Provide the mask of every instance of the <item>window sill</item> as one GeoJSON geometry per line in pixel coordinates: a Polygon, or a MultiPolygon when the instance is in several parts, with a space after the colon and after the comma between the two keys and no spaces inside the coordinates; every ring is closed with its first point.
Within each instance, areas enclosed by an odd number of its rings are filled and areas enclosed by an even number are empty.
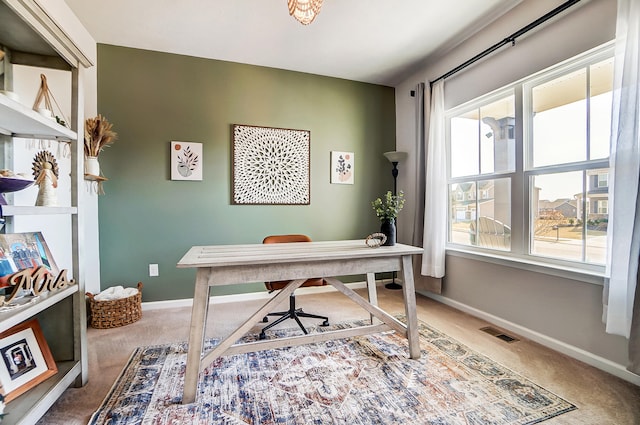
{"type": "Polygon", "coordinates": [[[547,263],[539,261],[511,256],[467,250],[459,248],[447,247],[446,254],[453,256],[491,263],[495,264],[559,277],[597,285],[603,285],[605,276],[604,271],[592,270],[581,268],[547,263]]]}

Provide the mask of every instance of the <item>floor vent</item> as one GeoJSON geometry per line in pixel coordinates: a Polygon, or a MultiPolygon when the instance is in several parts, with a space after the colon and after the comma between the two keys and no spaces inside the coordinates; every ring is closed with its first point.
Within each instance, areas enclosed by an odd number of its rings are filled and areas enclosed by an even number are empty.
{"type": "Polygon", "coordinates": [[[503,333],[503,332],[495,328],[491,327],[485,327],[480,329],[480,330],[498,338],[504,341],[509,343],[519,341],[518,339],[503,333]]]}

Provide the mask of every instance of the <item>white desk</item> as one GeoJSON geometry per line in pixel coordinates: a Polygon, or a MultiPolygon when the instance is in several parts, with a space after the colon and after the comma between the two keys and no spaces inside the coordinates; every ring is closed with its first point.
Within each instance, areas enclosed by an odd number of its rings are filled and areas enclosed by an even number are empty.
{"type": "Polygon", "coordinates": [[[193,246],[177,264],[177,268],[197,268],[190,329],[183,399],[183,404],[195,402],[199,373],[221,355],[229,355],[375,333],[392,329],[406,336],[409,343],[410,359],[420,358],[412,262],[411,255],[423,253],[421,248],[399,244],[393,246],[374,248],[366,246],[364,240],[236,245],[193,246]],[[326,281],[369,312],[371,316],[371,324],[362,327],[242,344],[233,344],[273,310],[308,278],[324,277],[326,281]],[[279,280],[294,280],[291,284],[281,290],[236,330],[208,353],[203,353],[203,349],[211,286],[279,280]],[[378,307],[374,273],[402,270],[404,303],[407,322],[406,326],[378,307]],[[365,299],[333,277],[366,274],[369,300],[365,299]],[[374,323],[374,317],[383,323],[374,323]]]}

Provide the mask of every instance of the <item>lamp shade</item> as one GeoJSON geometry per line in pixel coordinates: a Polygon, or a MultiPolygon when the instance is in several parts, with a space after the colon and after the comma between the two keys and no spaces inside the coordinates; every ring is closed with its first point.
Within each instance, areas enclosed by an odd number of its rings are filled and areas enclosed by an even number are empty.
{"type": "Polygon", "coordinates": [[[393,151],[389,152],[385,152],[384,155],[389,161],[393,163],[396,162],[400,162],[407,158],[408,154],[407,152],[393,151]]]}
{"type": "Polygon", "coordinates": [[[288,7],[290,15],[292,16],[302,24],[307,25],[311,23],[316,17],[320,12],[322,6],[323,0],[288,0],[288,7]]]}

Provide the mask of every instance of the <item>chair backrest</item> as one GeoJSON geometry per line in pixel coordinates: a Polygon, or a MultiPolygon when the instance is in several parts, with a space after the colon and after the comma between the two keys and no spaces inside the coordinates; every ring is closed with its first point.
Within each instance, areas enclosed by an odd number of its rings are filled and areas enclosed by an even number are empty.
{"type": "Polygon", "coordinates": [[[501,249],[509,249],[511,245],[511,228],[503,223],[491,217],[481,216],[478,219],[478,226],[477,230],[475,221],[470,222],[470,228],[471,242],[479,246],[501,249]]]}
{"type": "MultiPolygon", "coordinates": [[[[274,235],[268,236],[263,239],[263,244],[278,243],[305,242],[311,242],[312,240],[309,236],[301,234],[286,234],[284,235],[274,235]]],[[[292,281],[274,281],[272,282],[265,282],[266,288],[270,291],[282,289],[292,281]]],[[[313,278],[308,280],[301,286],[320,286],[327,285],[323,278],[313,278]]]]}
{"type": "Polygon", "coordinates": [[[300,242],[310,242],[312,241],[310,237],[306,235],[300,234],[288,234],[286,235],[273,235],[265,237],[263,241],[264,244],[271,243],[279,243],[300,242]]]}

